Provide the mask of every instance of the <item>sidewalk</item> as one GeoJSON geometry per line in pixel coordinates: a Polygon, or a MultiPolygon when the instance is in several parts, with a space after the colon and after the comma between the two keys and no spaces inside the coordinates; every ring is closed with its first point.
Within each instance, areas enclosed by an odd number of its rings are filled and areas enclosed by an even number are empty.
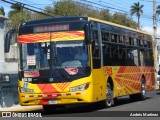
{"type": "Polygon", "coordinates": [[[3,111],[18,112],[24,112],[36,110],[40,110],[44,108],[40,105],[31,106],[27,106],[15,105],[14,105],[15,106],[5,108],[1,108],[0,106],[0,113],[3,111]]]}

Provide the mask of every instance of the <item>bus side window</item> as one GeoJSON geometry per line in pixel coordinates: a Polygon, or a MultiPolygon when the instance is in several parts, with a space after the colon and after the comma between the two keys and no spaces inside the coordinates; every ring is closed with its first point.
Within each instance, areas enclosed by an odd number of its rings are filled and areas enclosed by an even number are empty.
{"type": "Polygon", "coordinates": [[[129,37],[128,36],[124,37],[126,38],[125,41],[126,44],[129,45],[129,37]]]}
{"type": "Polygon", "coordinates": [[[148,48],[151,48],[151,42],[147,41],[148,48]]]}
{"type": "Polygon", "coordinates": [[[129,45],[134,45],[134,39],[131,37],[129,37],[129,45]]]}
{"type": "Polygon", "coordinates": [[[100,54],[100,48],[98,40],[98,31],[95,30],[94,35],[95,40],[92,42],[92,48],[93,62],[93,68],[100,68],[101,63],[100,54]]]}
{"type": "Polygon", "coordinates": [[[121,66],[125,66],[126,55],[125,48],[124,48],[120,46],[119,47],[118,60],[118,65],[121,66]]]}
{"type": "Polygon", "coordinates": [[[111,34],[111,42],[115,42],[115,35],[113,34],[111,34]]]}
{"type": "Polygon", "coordinates": [[[140,65],[143,66],[145,65],[144,56],[144,50],[141,49],[140,52],[140,65]]]}
{"type": "Polygon", "coordinates": [[[128,66],[136,66],[135,62],[134,61],[134,54],[132,53],[133,51],[133,49],[127,49],[127,53],[126,64],[128,66]]]}
{"type": "Polygon", "coordinates": [[[137,39],[135,38],[133,38],[134,44],[134,46],[138,46],[137,41],[137,39]]]}
{"type": "Polygon", "coordinates": [[[119,35],[119,43],[123,43],[123,36],[121,35],[119,35]]]}
{"type": "Polygon", "coordinates": [[[105,66],[108,66],[106,65],[110,66],[112,62],[111,58],[111,54],[110,50],[111,46],[109,44],[105,44],[104,42],[103,51],[103,61],[105,66]]]}
{"type": "Polygon", "coordinates": [[[147,41],[145,39],[144,43],[144,47],[149,47],[147,45],[147,41]]]}
{"type": "Polygon", "coordinates": [[[109,41],[109,33],[107,32],[101,32],[102,37],[102,41],[109,41]]]}
{"type": "Polygon", "coordinates": [[[111,48],[111,53],[112,61],[112,65],[116,66],[117,64],[118,66],[118,46],[116,45],[112,45],[111,48]]]}

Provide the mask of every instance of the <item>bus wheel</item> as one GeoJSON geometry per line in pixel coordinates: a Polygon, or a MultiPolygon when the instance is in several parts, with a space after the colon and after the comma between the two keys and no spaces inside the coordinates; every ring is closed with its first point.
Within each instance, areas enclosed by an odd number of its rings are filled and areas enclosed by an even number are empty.
{"type": "Polygon", "coordinates": [[[54,113],[56,110],[56,106],[54,105],[43,105],[43,110],[44,108],[45,113],[54,113]]]}
{"type": "Polygon", "coordinates": [[[141,88],[141,92],[137,94],[130,95],[130,97],[131,101],[144,100],[146,99],[146,88],[145,79],[142,77],[141,83],[142,81],[141,88]]]}
{"type": "Polygon", "coordinates": [[[105,103],[105,107],[109,108],[110,107],[114,104],[113,99],[113,92],[111,84],[109,82],[107,83],[106,92],[106,100],[104,101],[105,103]]]}
{"type": "Polygon", "coordinates": [[[142,76],[142,80],[140,81],[142,81],[141,88],[141,93],[138,94],[139,101],[140,100],[145,100],[146,98],[146,87],[145,80],[142,76]]]}

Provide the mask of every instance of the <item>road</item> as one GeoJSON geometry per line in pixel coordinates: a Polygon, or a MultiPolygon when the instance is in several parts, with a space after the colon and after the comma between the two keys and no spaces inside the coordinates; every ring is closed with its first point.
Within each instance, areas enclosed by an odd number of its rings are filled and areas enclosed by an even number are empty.
{"type": "Polygon", "coordinates": [[[106,117],[128,117],[132,114],[148,114],[152,116],[152,117],[157,114],[160,118],[160,91],[154,91],[150,92],[147,92],[147,97],[145,101],[136,101],[134,102],[130,101],[129,97],[127,96],[118,98],[116,105],[110,108],[105,109],[98,104],[84,105],[69,105],[65,107],[67,108],[61,108],[57,109],[57,111],[51,114],[47,113],[46,114],[44,110],[34,111],[30,111],[32,112],[41,113],[43,117],[101,117],[99,116],[106,117]]]}

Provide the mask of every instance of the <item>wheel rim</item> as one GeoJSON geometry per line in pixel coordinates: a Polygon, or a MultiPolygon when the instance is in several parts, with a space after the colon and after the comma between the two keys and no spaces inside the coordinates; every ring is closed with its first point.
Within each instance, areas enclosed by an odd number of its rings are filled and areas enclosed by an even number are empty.
{"type": "Polygon", "coordinates": [[[146,95],[146,90],[145,83],[142,83],[142,95],[146,95]]]}
{"type": "Polygon", "coordinates": [[[106,93],[106,98],[107,96],[106,102],[107,106],[109,106],[110,107],[112,103],[112,95],[113,95],[111,87],[109,83],[107,84],[106,93]]]}

